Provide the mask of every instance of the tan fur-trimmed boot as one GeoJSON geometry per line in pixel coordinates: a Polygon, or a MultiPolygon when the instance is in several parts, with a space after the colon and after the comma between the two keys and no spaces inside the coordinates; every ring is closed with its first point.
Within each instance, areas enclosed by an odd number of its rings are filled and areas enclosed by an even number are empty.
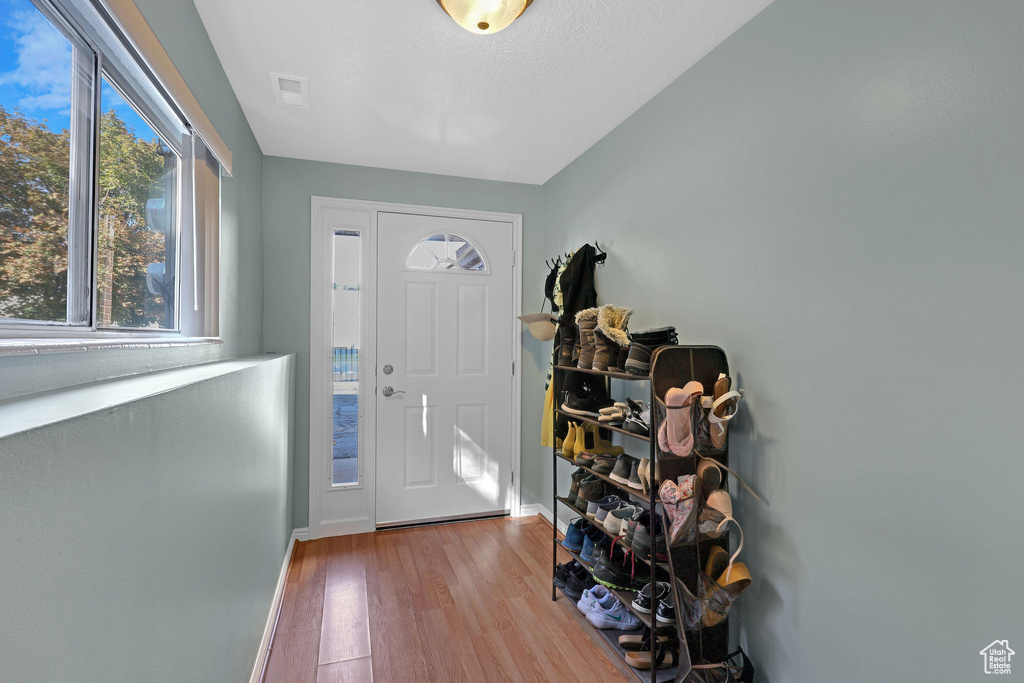
{"type": "Polygon", "coordinates": [[[593,369],[605,371],[616,367],[620,348],[628,346],[629,342],[626,326],[633,310],[629,308],[606,304],[598,309],[596,326],[593,333],[596,350],[593,360],[593,369]]]}

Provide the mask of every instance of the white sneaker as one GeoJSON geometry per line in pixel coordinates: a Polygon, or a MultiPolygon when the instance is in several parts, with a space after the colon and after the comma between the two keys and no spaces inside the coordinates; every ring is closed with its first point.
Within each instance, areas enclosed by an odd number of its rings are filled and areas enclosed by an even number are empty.
{"type": "Polygon", "coordinates": [[[607,608],[594,607],[587,614],[587,620],[594,626],[600,629],[633,630],[640,628],[642,624],[639,618],[632,614],[621,602],[616,599],[611,607],[607,608]]]}
{"type": "Polygon", "coordinates": [[[579,601],[577,603],[577,608],[585,615],[596,607],[605,607],[610,606],[610,602],[609,598],[614,599],[614,597],[605,586],[598,584],[591,588],[584,590],[579,601]],[[602,601],[607,604],[602,605],[602,601]]]}

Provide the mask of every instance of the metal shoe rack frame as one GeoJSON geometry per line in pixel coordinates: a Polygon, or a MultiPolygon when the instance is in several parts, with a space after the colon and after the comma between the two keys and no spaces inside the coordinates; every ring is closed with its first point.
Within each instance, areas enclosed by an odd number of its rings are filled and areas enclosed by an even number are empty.
{"type": "MultiPolygon", "coordinates": [[[[557,443],[553,443],[553,508],[556,521],[559,503],[578,515],[573,503],[558,494],[558,461],[563,461],[586,470],[625,494],[628,500],[641,503],[656,513],[659,501],[654,472],[659,471],[672,477],[696,473],[697,456],[693,454],[687,457],[663,456],[659,465],[657,440],[656,397],[663,397],[668,388],[681,387],[690,380],[700,381],[706,389],[712,386],[720,373],[729,374],[725,352],[717,346],[667,346],[657,349],[651,361],[651,371],[647,376],[586,369],[570,366],[555,366],[552,379],[555,384],[553,425],[560,415],[572,421],[581,421],[648,443],[651,484],[647,500],[636,491],[562,455],[557,443]],[[602,377],[607,389],[611,380],[645,381],[649,383],[649,402],[651,418],[648,437],[561,410],[561,397],[565,371],[602,377]]],[[[691,661],[722,662],[728,651],[728,618],[711,628],[700,625],[696,632],[685,631],[685,603],[676,581],[682,581],[693,595],[702,597],[701,572],[712,544],[722,544],[729,550],[729,535],[725,532],[717,539],[680,543],[671,549],[665,547],[668,563],[656,562],[654,533],[648,557],[638,557],[651,568],[651,583],[658,581],[658,568],[667,572],[676,611],[676,624],[670,625],[658,624],[653,601],[651,614],[644,614],[632,606],[636,592],[609,589],[652,633],[650,672],[630,668],[642,682],[649,675],[650,683],[680,680],[688,673],[691,661]],[[675,628],[680,647],[673,666],[658,670],[654,664],[658,633],[675,628]]],[[[552,581],[561,551],[589,569],[578,554],[562,547],[555,523],[553,527],[552,581]]],[[[631,632],[613,630],[598,630],[620,658],[625,659],[625,653],[618,644],[618,636],[631,632]]],[[[616,537],[584,514],[582,518],[617,543],[616,537]]],[[[715,453],[716,460],[728,466],[728,441],[724,450],[715,453]]],[[[552,583],[552,600],[557,600],[559,589],[552,583]]],[[[723,471],[723,489],[728,474],[723,471]]],[[[667,525],[664,539],[667,546],[667,525]]]]}

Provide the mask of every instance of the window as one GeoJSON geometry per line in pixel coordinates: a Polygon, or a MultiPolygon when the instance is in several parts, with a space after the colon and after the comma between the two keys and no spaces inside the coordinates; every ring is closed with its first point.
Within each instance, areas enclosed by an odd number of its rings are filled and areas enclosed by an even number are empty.
{"type": "Polygon", "coordinates": [[[77,334],[182,333],[193,336],[216,334],[216,269],[220,166],[190,125],[149,64],[122,35],[126,27],[88,0],[0,0],[0,323],[0,338],[77,334]]]}
{"type": "Polygon", "coordinates": [[[412,269],[486,271],[486,267],[482,254],[467,240],[459,235],[444,233],[439,233],[424,238],[413,247],[407,259],[406,267],[412,269]]]}
{"type": "Polygon", "coordinates": [[[358,418],[360,317],[361,313],[360,231],[353,229],[339,229],[334,232],[333,243],[334,279],[332,296],[333,330],[332,469],[331,483],[335,486],[349,486],[359,484],[358,458],[359,450],[358,418]]]}

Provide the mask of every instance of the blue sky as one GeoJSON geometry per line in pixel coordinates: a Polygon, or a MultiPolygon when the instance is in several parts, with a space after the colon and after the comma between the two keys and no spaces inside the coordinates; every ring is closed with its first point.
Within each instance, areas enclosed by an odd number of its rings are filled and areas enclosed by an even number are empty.
{"type": "MultiPolygon", "coordinates": [[[[68,128],[70,119],[71,44],[29,0],[0,0],[0,104],[9,110],[17,108],[26,116],[46,125],[52,132],[68,128]]],[[[101,104],[104,111],[114,109],[122,120],[141,138],[150,139],[157,137],[155,133],[135,111],[104,81],[101,93],[101,104]]]]}

